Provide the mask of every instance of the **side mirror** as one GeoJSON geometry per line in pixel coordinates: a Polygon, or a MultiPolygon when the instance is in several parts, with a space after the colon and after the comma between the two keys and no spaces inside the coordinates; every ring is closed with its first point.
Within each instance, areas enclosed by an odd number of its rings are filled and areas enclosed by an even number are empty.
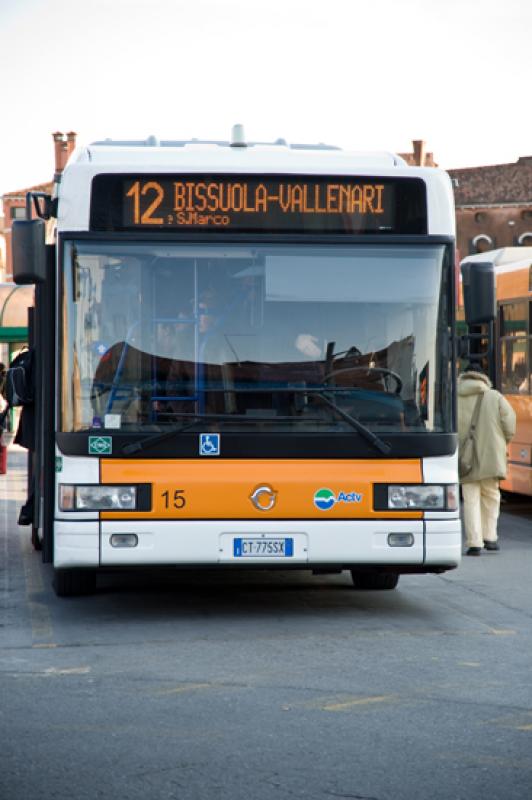
{"type": "Polygon", "coordinates": [[[491,322],[495,320],[496,314],[495,269],[494,264],[487,262],[467,262],[461,265],[465,320],[468,326],[491,322]]]}
{"type": "Polygon", "coordinates": [[[13,220],[12,229],[13,276],[15,284],[27,284],[40,283],[46,281],[46,267],[45,222],[41,219],[34,219],[30,220],[13,220]]]}

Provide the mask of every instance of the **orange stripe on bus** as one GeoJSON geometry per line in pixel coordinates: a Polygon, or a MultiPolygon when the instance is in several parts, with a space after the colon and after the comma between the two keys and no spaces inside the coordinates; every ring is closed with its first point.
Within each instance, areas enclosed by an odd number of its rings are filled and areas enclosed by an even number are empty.
{"type": "MultiPolygon", "coordinates": [[[[373,510],[373,483],[422,483],[421,459],[397,460],[195,460],[122,460],[104,459],[101,463],[102,483],[149,483],[152,487],[152,510],[148,512],[106,512],[101,514],[102,519],[147,518],[176,519],[343,519],[396,517],[422,519],[422,512],[385,512],[373,510]],[[250,498],[253,492],[261,486],[270,487],[275,494],[275,503],[269,511],[257,509],[250,498]],[[321,489],[329,489],[337,500],[327,511],[321,511],[314,503],[315,493],[321,489]]],[[[263,493],[261,504],[268,505],[268,495],[263,493]]]]}

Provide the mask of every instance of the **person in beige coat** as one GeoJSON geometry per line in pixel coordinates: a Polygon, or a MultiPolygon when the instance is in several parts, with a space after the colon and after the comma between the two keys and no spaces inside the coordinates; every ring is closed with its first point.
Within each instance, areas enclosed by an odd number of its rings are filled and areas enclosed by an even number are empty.
{"type": "Polygon", "coordinates": [[[483,545],[488,550],[500,550],[497,538],[497,525],[500,507],[499,480],[506,477],[507,467],[507,445],[515,434],[516,421],[515,412],[501,393],[494,389],[488,377],[477,369],[469,368],[458,378],[458,435],[460,448],[468,434],[478,395],[483,394],[475,436],[475,458],[471,472],[461,479],[463,502],[463,518],[467,550],[466,555],[481,555],[483,545]]]}

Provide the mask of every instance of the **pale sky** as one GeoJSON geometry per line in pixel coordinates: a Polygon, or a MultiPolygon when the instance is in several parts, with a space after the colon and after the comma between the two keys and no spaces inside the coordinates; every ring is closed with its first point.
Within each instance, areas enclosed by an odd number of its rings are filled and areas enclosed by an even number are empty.
{"type": "Polygon", "coordinates": [[[233,123],[243,123],[249,140],[272,140],[281,137],[293,142],[324,142],[355,150],[411,151],[411,139],[424,139],[442,168],[513,162],[521,155],[532,155],[530,84],[530,49],[532,38],[532,2],[521,0],[0,0],[0,62],[3,86],[0,131],[0,194],[52,179],[53,170],[52,131],[76,131],[81,144],[104,138],[145,138],[152,133],[162,139],[203,138],[228,139],[233,123]]]}

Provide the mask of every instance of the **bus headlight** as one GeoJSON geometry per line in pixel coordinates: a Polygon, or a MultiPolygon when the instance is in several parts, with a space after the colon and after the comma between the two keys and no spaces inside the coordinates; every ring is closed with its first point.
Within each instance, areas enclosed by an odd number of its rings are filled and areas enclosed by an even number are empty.
{"type": "Polygon", "coordinates": [[[388,487],[388,508],[393,509],[445,509],[445,492],[443,486],[426,485],[410,486],[393,485],[388,487]]]}
{"type": "Polygon", "coordinates": [[[455,511],[458,506],[458,484],[412,484],[400,485],[395,484],[391,485],[375,485],[375,510],[382,510],[443,511],[455,511]]]}
{"type": "Polygon", "coordinates": [[[63,511],[78,511],[123,510],[128,511],[137,509],[137,486],[131,485],[103,485],[99,484],[89,485],[78,485],[60,484],[59,489],[59,508],[63,511]]]}

